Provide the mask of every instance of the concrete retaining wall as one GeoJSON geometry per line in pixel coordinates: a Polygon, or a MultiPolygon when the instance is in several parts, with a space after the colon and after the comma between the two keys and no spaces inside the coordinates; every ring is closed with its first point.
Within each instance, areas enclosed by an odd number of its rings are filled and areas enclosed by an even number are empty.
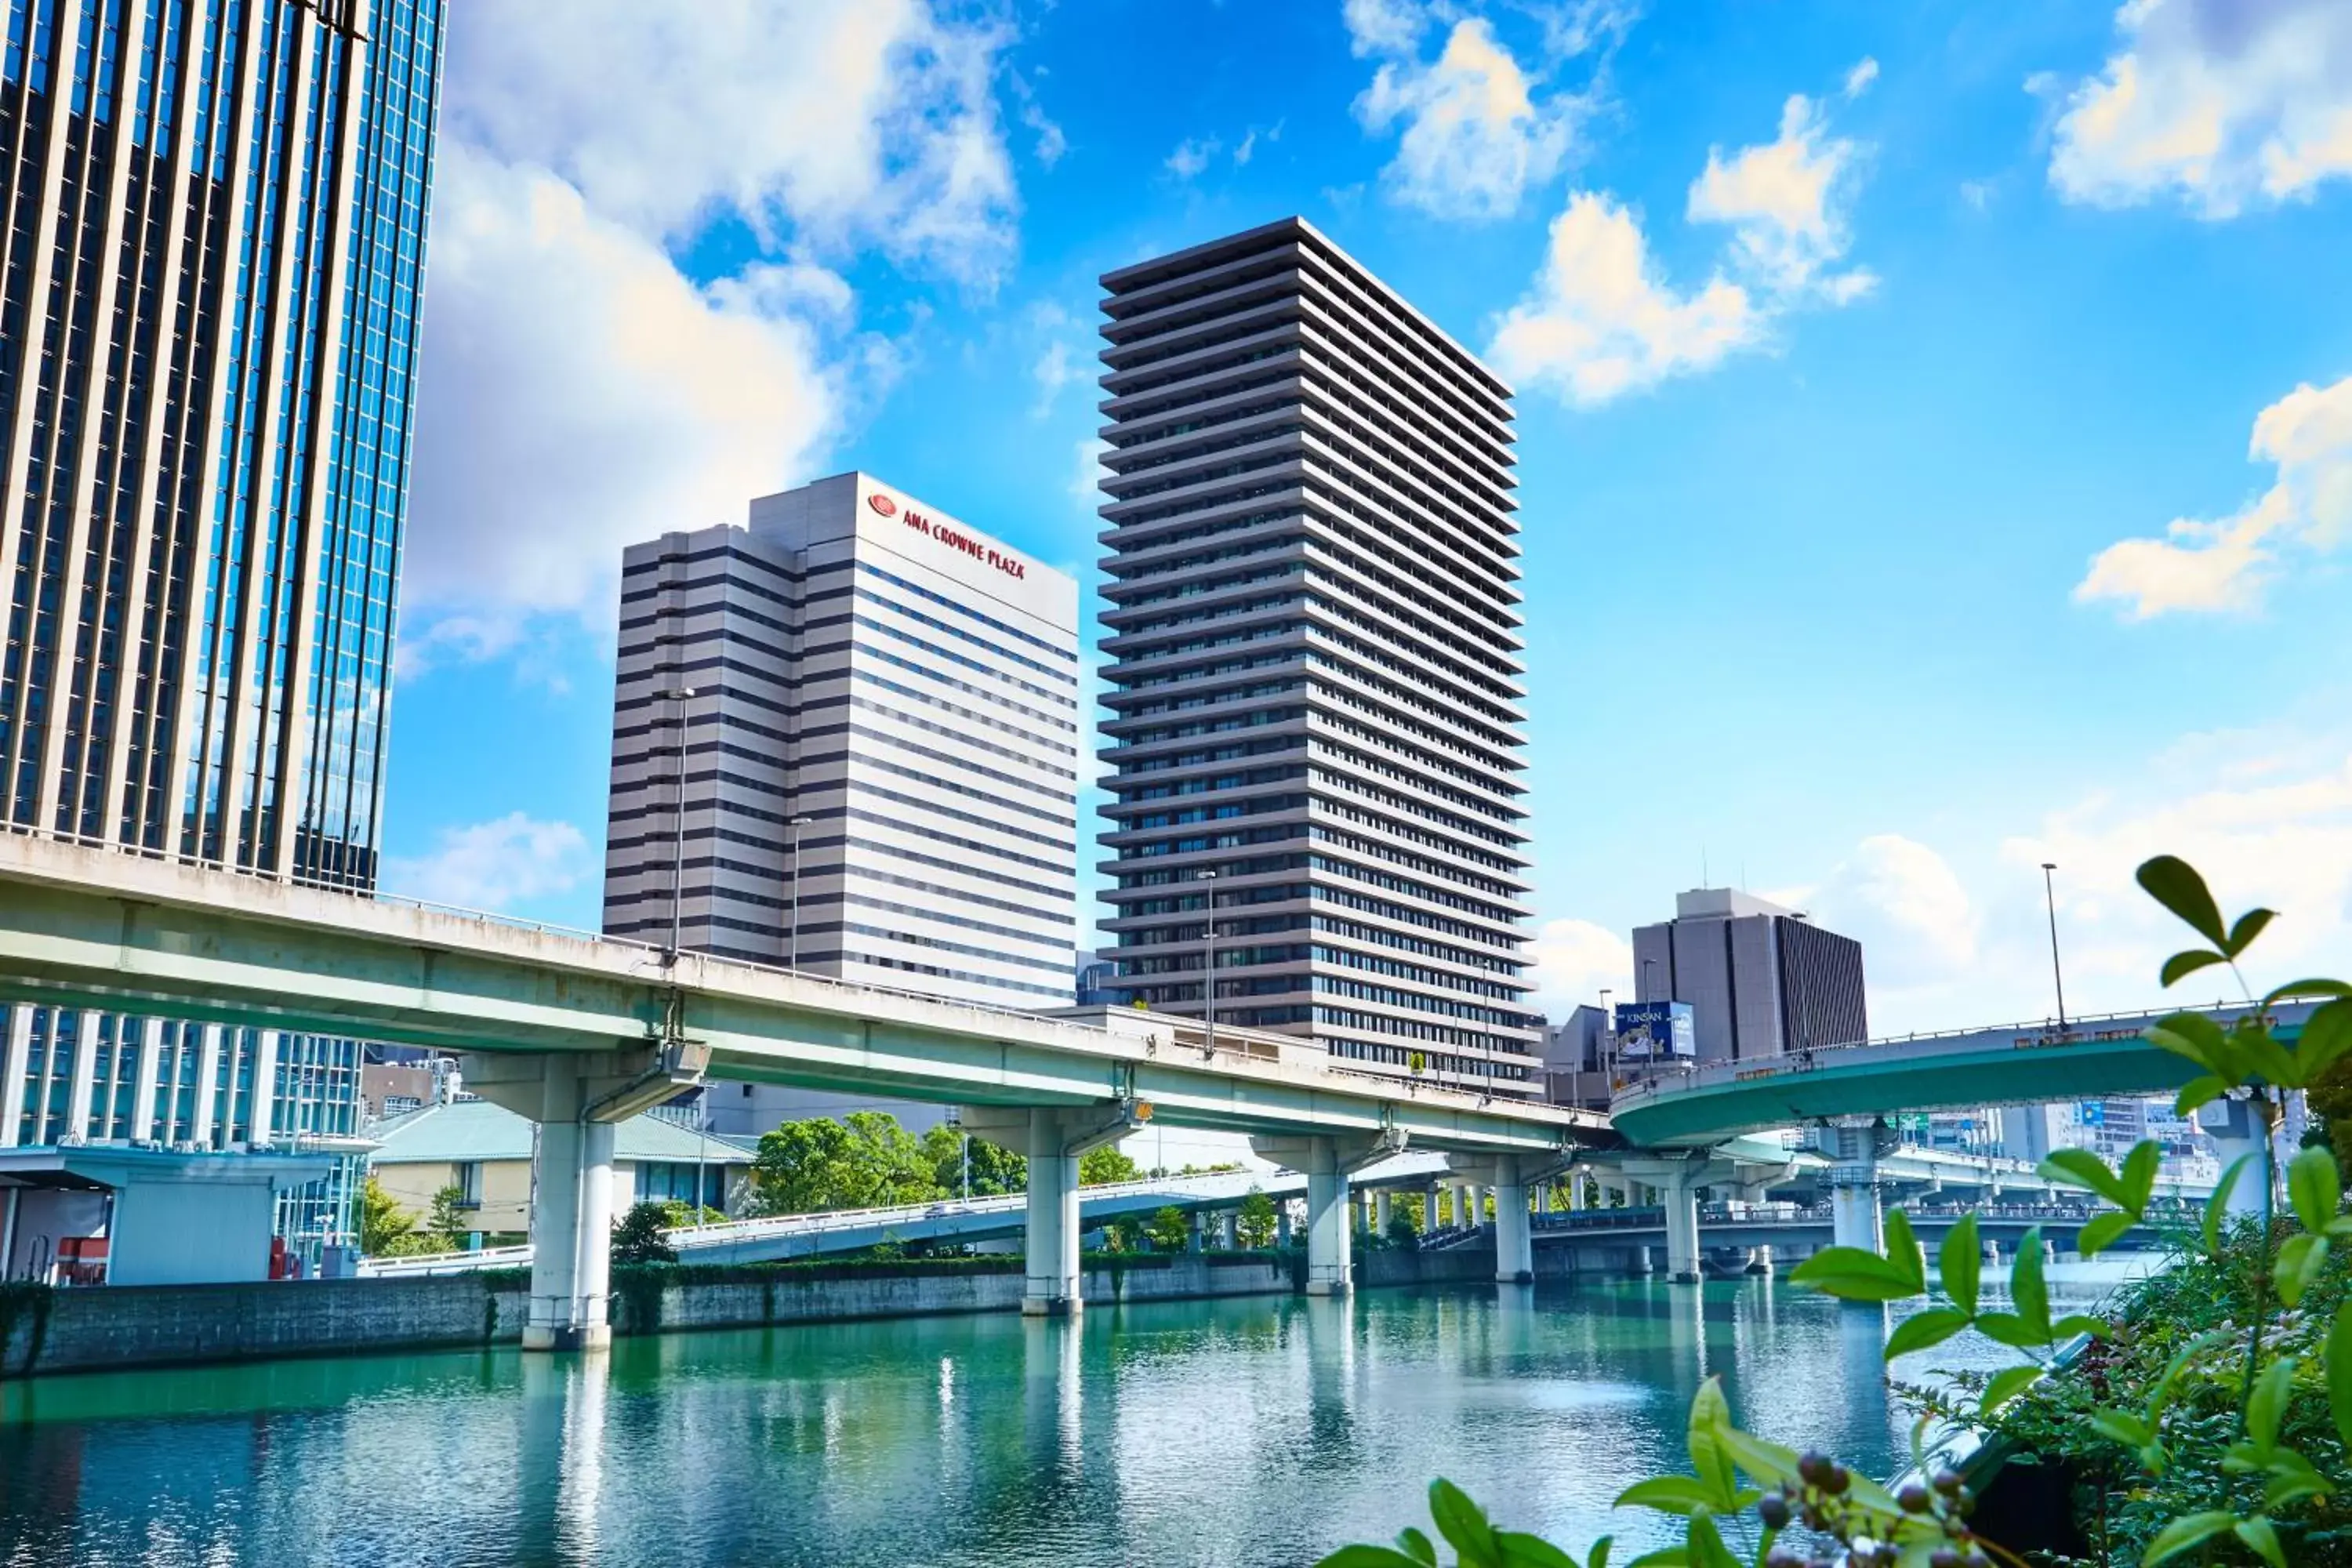
{"type": "MultiPolygon", "coordinates": [[[[520,1283],[491,1285],[477,1275],[205,1286],[68,1289],[50,1294],[44,1322],[27,1301],[15,1312],[0,1346],[0,1374],[47,1373],[321,1354],[358,1353],[513,1342],[520,1338],[528,1293],[520,1283]]],[[[740,1281],[674,1283],[616,1275],[612,1317],[617,1334],[1018,1310],[1024,1285],[1019,1271],[810,1279],[788,1268],[740,1281]]],[[[1261,1259],[1213,1264],[1199,1257],[1177,1257],[1165,1268],[1087,1270],[1084,1297],[1091,1305],[1290,1292],[1288,1269],[1261,1259]]]]}

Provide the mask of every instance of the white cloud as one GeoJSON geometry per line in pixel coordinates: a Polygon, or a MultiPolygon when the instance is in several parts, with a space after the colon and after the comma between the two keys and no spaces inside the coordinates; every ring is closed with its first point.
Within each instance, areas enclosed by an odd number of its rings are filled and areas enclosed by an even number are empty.
{"type": "Polygon", "coordinates": [[[1958,187],[1961,199],[1972,211],[1980,214],[1987,211],[1997,191],[1997,182],[1989,179],[1962,181],[1958,187]]]}
{"type": "Polygon", "coordinates": [[[1746,289],[1718,273],[1692,295],[1680,295],[1656,277],[1637,218],[1606,195],[1580,191],[1551,226],[1545,265],[1530,295],[1503,315],[1488,353],[1502,374],[1524,385],[1547,386],[1580,405],[1596,405],[1679,374],[1708,368],[1732,351],[1756,342],[1763,331],[1760,313],[1746,289]]]}
{"type": "Polygon", "coordinates": [[[1529,999],[1530,1005],[1548,1012],[1556,1021],[1579,1004],[1598,1005],[1598,993],[1605,987],[1625,1001],[1633,998],[1633,952],[1628,939],[1593,922],[1578,919],[1552,919],[1542,923],[1528,944],[1526,955],[1530,965],[1529,977],[1535,988],[1529,999]]]}
{"type": "Polygon", "coordinates": [[[2168,612],[2254,611],[2283,560],[2313,557],[2340,546],[2352,532],[2352,375],[2322,389],[2306,384],[2262,411],[2254,422],[2249,458],[2276,465],[2272,486],[2237,512],[2215,521],[2179,518],[2168,525],[2164,537],[2126,539],[2102,550],[2074,593],[2076,601],[2121,600],[2130,619],[2145,620],[2168,612]]]}
{"type": "Polygon", "coordinates": [[[1821,887],[1807,890],[1802,900],[1822,925],[1864,942],[1866,972],[1873,986],[1900,989],[1959,978],[1976,964],[1979,950],[1979,917],[1969,893],[1952,867],[1932,847],[1895,834],[1880,834],[1863,839],[1821,887]]]}
{"type": "Polygon", "coordinates": [[[754,0],[714,0],[687,11],[620,0],[574,0],[557,26],[528,0],[471,0],[456,10],[426,293],[412,519],[404,563],[405,667],[511,652],[536,615],[571,615],[605,631],[621,546],[665,531],[740,520],[747,499],[808,476],[849,407],[877,391],[895,367],[886,345],[856,331],[856,300],[829,260],[877,252],[911,271],[985,290],[1010,262],[1017,204],[992,83],[1006,36],[997,26],[944,20],[927,0],[814,0],[780,9],[754,0]],[[708,283],[688,279],[670,252],[730,213],[750,225],[762,257],[708,283]]]}
{"type": "Polygon", "coordinates": [[[851,306],[845,284],[817,268],[759,267],[706,288],[691,284],[652,242],[593,211],[570,185],[548,171],[498,163],[460,142],[446,147],[439,163],[415,479],[403,580],[406,601],[428,616],[458,616],[479,653],[511,646],[515,634],[494,630],[501,619],[548,612],[602,616],[624,545],[667,531],[740,521],[749,498],[780,488],[805,468],[842,403],[822,323],[841,321],[851,306]]]}
{"type": "Polygon", "coordinates": [[[689,7],[643,5],[640,0],[571,0],[557,26],[536,0],[471,0],[454,16],[446,134],[511,161],[547,167],[570,181],[596,209],[649,236],[687,237],[720,208],[808,246],[871,247],[961,279],[989,282],[1010,258],[1015,192],[991,86],[1003,32],[942,20],[927,0],[807,0],[782,8],[761,0],[709,0],[689,7]]]}
{"type": "Polygon", "coordinates": [[[1110,448],[1108,443],[1098,437],[1089,437],[1076,442],[1069,493],[1085,511],[1092,513],[1108,500],[1099,488],[1105,472],[1101,459],[1110,448]]]}
{"type": "Polygon", "coordinates": [[[1164,167],[1180,181],[1190,181],[1204,170],[1223,144],[1217,137],[1211,136],[1206,138],[1188,139],[1179,144],[1165,161],[1164,167]]]}
{"type": "Polygon", "coordinates": [[[388,858],[384,877],[385,890],[398,896],[465,910],[500,910],[519,902],[568,892],[593,868],[588,846],[581,830],[567,823],[541,821],[517,812],[489,822],[439,830],[431,853],[418,859],[388,858]]]}
{"type": "Polygon", "coordinates": [[[1407,30],[1394,19],[1408,7],[1388,5],[1365,5],[1351,2],[1347,14],[1359,53],[1389,54],[1354,107],[1366,129],[1378,132],[1402,122],[1397,154],[1383,174],[1394,198],[1444,217],[1496,218],[1515,214],[1527,189],[1549,180],[1563,163],[1581,104],[1570,95],[1537,96],[1537,84],[1481,16],[1454,21],[1437,60],[1424,63],[1418,57],[1419,27],[1407,30]],[[1370,28],[1358,26],[1360,11],[1371,16],[1370,28]]]}
{"type": "Polygon", "coordinates": [[[1843,90],[1843,96],[1849,100],[1859,97],[1876,80],[1881,69],[1874,58],[1865,57],[1850,69],[1844,80],[1843,90]]]}
{"type": "Polygon", "coordinates": [[[2130,0],[2116,13],[2120,45],[2098,73],[2067,89],[2054,136],[2049,176],[2067,200],[2116,207],[2174,195],[2199,216],[2216,220],[2234,216],[2252,201],[2309,198],[2323,181],[2352,175],[2352,7],[2338,0],[2130,0]]]}
{"type": "Polygon", "coordinates": [[[1432,7],[1419,0],[1345,0],[1342,15],[1350,37],[1351,49],[1357,57],[1410,54],[1417,49],[1421,37],[1433,19],[1432,7]]]}
{"type": "Polygon", "coordinates": [[[1827,269],[1843,257],[1852,243],[1843,210],[1851,193],[1860,152],[1852,141],[1828,137],[1818,106],[1801,94],[1786,100],[1776,142],[1744,148],[1727,161],[1718,149],[1710,149],[1706,168],[1688,191],[1688,220],[1726,224],[1733,229],[1733,267],[1783,297],[1815,292],[1841,304],[1867,291],[1874,281],[1865,270],[1832,273],[1827,269]]]}
{"type": "Polygon", "coordinates": [[[1551,226],[1545,262],[1529,294],[1501,317],[1488,350],[1502,374],[1525,384],[1547,387],[1584,406],[1654,386],[1670,376],[1708,370],[1731,353],[1764,342],[1775,320],[1802,305],[1844,305],[1870,291],[1876,280],[1864,268],[1835,270],[1853,243],[1847,215],[1864,153],[1853,142],[1830,136],[1817,103],[1799,94],[1785,101],[1777,140],[1726,155],[1717,147],[1689,189],[1685,216],[1692,224],[1720,224],[1732,231],[1723,257],[1705,284],[1685,294],[1659,275],[1637,216],[1607,193],[1575,192],[1551,226]]]}

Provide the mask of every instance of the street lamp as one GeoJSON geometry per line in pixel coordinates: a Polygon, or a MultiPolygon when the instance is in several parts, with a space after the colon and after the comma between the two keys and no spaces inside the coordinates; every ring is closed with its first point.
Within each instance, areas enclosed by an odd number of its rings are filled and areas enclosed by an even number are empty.
{"type": "Polygon", "coordinates": [[[671,940],[664,958],[665,966],[675,965],[682,950],[682,894],[686,807],[686,748],[687,704],[697,693],[689,685],[661,689],[656,698],[677,703],[677,713],[673,721],[677,732],[674,805],[672,917],[671,940]]]}
{"type": "Polygon", "coordinates": [[[796,815],[788,819],[788,855],[791,865],[790,914],[791,927],[788,941],[788,968],[796,972],[799,922],[800,879],[801,867],[798,852],[799,830],[812,820],[806,815],[796,815]]]}
{"type": "Polygon", "coordinates": [[[1215,1013],[1214,973],[1216,933],[1215,929],[1214,882],[1218,873],[1213,868],[1204,868],[1196,873],[1196,879],[1210,884],[1204,890],[1205,943],[1203,1005],[1205,1033],[1204,1059],[1213,1058],[1215,1051],[1215,1013]]]}
{"type": "Polygon", "coordinates": [[[1598,1064],[1604,1076],[1604,1087],[1610,1094],[1613,1094],[1613,1015],[1611,1010],[1610,999],[1613,993],[1612,988],[1603,987],[1600,991],[1601,1018],[1598,1064]]]}
{"type": "Polygon", "coordinates": [[[2066,1028],[2063,985],[2063,972],[2061,968],[2054,908],[2054,863],[2043,862],[2041,867],[2045,872],[2045,894],[2049,921],[2057,1008],[2057,1022],[2059,1031],[2063,1036],[2066,1028]]]}

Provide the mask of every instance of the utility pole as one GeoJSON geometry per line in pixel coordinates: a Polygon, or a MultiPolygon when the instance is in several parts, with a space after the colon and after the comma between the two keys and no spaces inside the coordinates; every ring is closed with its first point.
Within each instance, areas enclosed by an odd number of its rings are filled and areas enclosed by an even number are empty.
{"type": "Polygon", "coordinates": [[[2054,884],[2053,879],[2056,864],[2046,861],[2041,865],[2045,874],[2045,894],[2048,911],[2057,1010],[2057,1023],[2060,1034],[2065,1033],[2066,1024],[2057,931],[2054,910],[2054,884]]]}
{"type": "Polygon", "coordinates": [[[682,951],[682,902],[686,803],[687,703],[697,694],[692,687],[683,686],[663,689],[658,696],[677,704],[673,725],[677,731],[677,746],[674,804],[672,917],[671,939],[664,958],[665,967],[675,966],[682,951]]]}
{"type": "Polygon", "coordinates": [[[1205,1033],[1204,1058],[1213,1058],[1215,1051],[1215,980],[1214,973],[1216,937],[1215,925],[1214,883],[1217,874],[1213,868],[1205,868],[1197,873],[1197,879],[1208,885],[1204,891],[1206,921],[1203,1000],[1205,1033]]]}

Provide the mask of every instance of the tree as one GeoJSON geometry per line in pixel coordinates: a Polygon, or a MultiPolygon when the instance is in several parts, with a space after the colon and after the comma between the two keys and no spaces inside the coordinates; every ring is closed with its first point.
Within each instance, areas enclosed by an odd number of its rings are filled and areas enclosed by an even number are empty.
{"type": "Polygon", "coordinates": [[[1086,1186],[1137,1181],[1141,1178],[1142,1173],[1137,1163],[1124,1153],[1114,1143],[1100,1145],[1087,1152],[1080,1159],[1079,1170],[1080,1184],[1086,1186]]]}
{"type": "Polygon", "coordinates": [[[857,1111],[840,1121],[824,1116],[789,1122],[762,1136],[751,1175],[758,1209],[772,1215],[903,1205],[930,1201],[943,1194],[921,1143],[887,1112],[857,1111]]]}
{"type": "Polygon", "coordinates": [[[1027,1183],[1027,1162],[1024,1156],[977,1136],[967,1138],[955,1128],[943,1123],[932,1127],[920,1138],[921,1153],[932,1170],[934,1183],[943,1193],[962,1195],[967,1144],[971,1194],[976,1197],[1025,1193],[1027,1183]]]}
{"type": "Polygon", "coordinates": [[[2316,1075],[2306,1091],[2306,1104],[2312,1125],[2305,1136],[2305,1144],[2322,1143],[2335,1152],[2342,1179],[2352,1180],[2352,1056],[2341,1058],[2316,1075]]]}
{"type": "Polygon", "coordinates": [[[437,1190],[434,1195],[424,1229],[438,1251],[456,1251],[464,1249],[474,1228],[464,1213],[465,1194],[461,1185],[451,1184],[437,1190]]]}
{"type": "Polygon", "coordinates": [[[1190,1238],[1191,1227],[1188,1217],[1182,1209],[1173,1205],[1159,1208],[1144,1226],[1145,1236],[1155,1249],[1173,1252],[1184,1250],[1190,1238]]]}
{"type": "Polygon", "coordinates": [[[644,1264],[676,1261],[677,1254],[663,1236],[673,1222],[672,1208],[682,1206],[654,1200],[635,1202],[614,1226],[611,1252],[612,1261],[616,1264],[644,1264]]]}
{"type": "Polygon", "coordinates": [[[1265,1248],[1272,1244],[1276,1227],[1276,1211],[1272,1199],[1260,1188],[1253,1186],[1241,1203],[1236,1218],[1236,1237],[1243,1247],[1255,1249],[1265,1248]]]}
{"type": "Polygon", "coordinates": [[[373,1173],[364,1181],[360,1198],[360,1236],[362,1253],[368,1256],[393,1256],[413,1249],[416,1219],[384,1189],[373,1173]]]}

